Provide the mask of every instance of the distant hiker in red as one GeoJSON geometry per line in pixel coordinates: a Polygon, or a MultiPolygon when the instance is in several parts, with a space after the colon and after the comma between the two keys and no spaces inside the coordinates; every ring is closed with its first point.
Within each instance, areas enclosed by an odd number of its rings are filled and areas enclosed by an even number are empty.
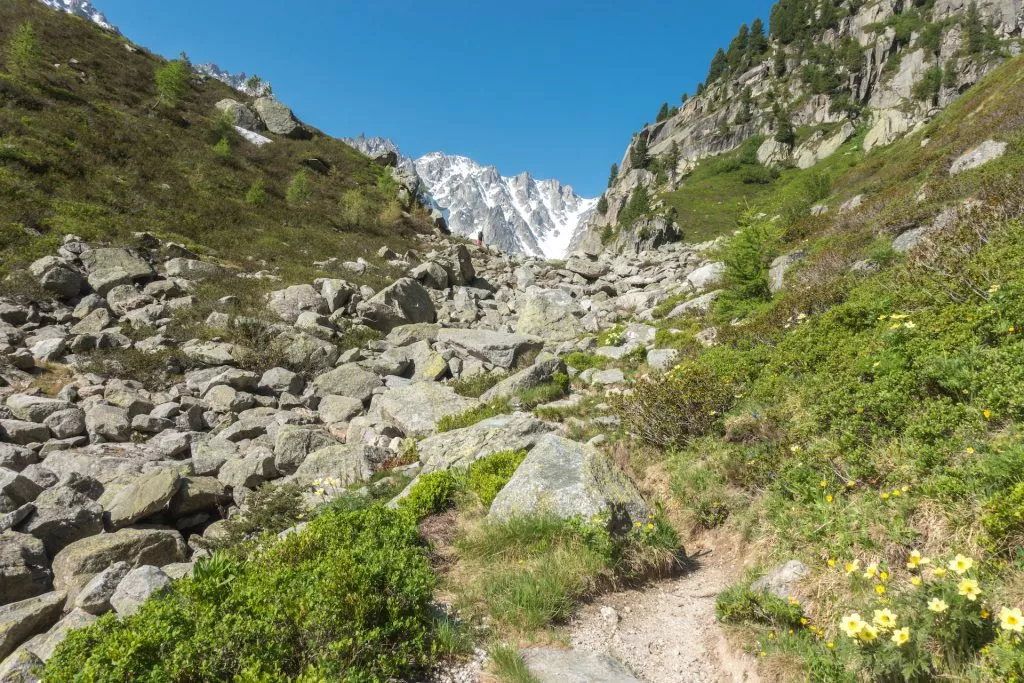
{"type": "Polygon", "coordinates": [[[482,246],[483,244],[483,232],[482,230],[478,232],[477,239],[477,246],[482,246]]]}

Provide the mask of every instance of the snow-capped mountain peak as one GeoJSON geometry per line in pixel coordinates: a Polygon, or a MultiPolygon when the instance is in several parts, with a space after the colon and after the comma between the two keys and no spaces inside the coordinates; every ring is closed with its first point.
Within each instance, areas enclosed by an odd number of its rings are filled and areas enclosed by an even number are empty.
{"type": "Polygon", "coordinates": [[[255,82],[244,72],[233,74],[221,68],[217,64],[211,63],[193,64],[192,69],[196,72],[220,81],[240,92],[253,97],[259,97],[271,92],[271,84],[258,78],[255,82]]]}
{"type": "Polygon", "coordinates": [[[89,0],[40,0],[46,5],[56,10],[61,11],[78,16],[93,22],[103,28],[119,33],[117,27],[110,23],[104,15],[100,11],[95,8],[89,0]]]}
{"type": "Polygon", "coordinates": [[[576,232],[594,212],[598,200],[578,197],[571,187],[554,180],[536,180],[526,171],[511,177],[502,176],[494,166],[484,166],[467,157],[434,152],[415,160],[413,166],[435,202],[445,211],[449,226],[454,233],[473,238],[482,230],[486,243],[496,245],[507,251],[551,258],[564,257],[576,232]]]}

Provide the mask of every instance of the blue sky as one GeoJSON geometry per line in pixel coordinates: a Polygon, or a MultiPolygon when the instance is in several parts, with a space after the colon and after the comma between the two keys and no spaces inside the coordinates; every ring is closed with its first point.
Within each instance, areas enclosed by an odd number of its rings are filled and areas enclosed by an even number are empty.
{"type": "Polygon", "coordinates": [[[245,0],[95,0],[94,4],[136,42],[171,58],[184,49],[194,62],[214,61],[227,70],[255,73],[272,82],[277,97],[292,106],[301,118],[335,136],[381,135],[393,138],[406,155],[417,156],[436,150],[469,156],[510,176],[526,169],[539,178],[553,177],[573,185],[580,194],[595,196],[604,190],[610,164],[619,161],[632,132],[653,119],[663,100],[674,104],[704,78],[715,48],[727,45],[741,24],[767,15],[772,0],[687,1],[675,0],[522,0],[498,3],[491,0],[318,0],[245,0]]]}

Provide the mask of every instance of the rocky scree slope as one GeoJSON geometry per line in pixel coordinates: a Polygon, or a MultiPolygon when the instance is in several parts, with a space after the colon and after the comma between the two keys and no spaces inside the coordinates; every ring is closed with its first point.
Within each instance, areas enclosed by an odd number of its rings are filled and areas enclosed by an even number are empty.
{"type": "MultiPolygon", "coordinates": [[[[849,1],[783,0],[773,6],[769,23],[744,24],[728,49],[715,56],[706,82],[677,106],[664,105],[655,123],[647,124],[634,136],[610,178],[603,209],[571,245],[574,250],[588,234],[594,239],[633,225],[618,225],[629,200],[643,186],[654,203],[643,212],[678,221],[683,232],[696,232],[711,238],[704,225],[707,214],[691,213],[686,205],[695,198],[678,193],[701,161],[732,152],[752,140],[757,144],[746,163],[772,168],[807,168],[821,162],[856,136],[866,151],[886,146],[927,122],[1010,55],[1019,53],[1024,10],[1017,0],[971,3],[953,0],[922,3],[893,0],[849,1]]],[[[734,201],[737,194],[749,195],[764,183],[771,183],[771,172],[747,172],[741,183],[704,212],[727,212],[734,221],[745,203],[734,201]]]]}

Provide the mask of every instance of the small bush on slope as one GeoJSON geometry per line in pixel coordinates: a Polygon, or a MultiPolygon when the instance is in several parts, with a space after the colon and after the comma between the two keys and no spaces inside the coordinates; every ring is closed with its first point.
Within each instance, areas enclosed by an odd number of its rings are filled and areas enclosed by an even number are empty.
{"type": "Polygon", "coordinates": [[[195,577],[176,582],[167,593],[147,601],[136,615],[121,620],[111,613],[87,628],[71,632],[46,666],[47,681],[161,681],[240,680],[283,681],[294,679],[364,681],[409,677],[439,656],[431,601],[434,579],[415,525],[408,515],[378,506],[352,513],[328,512],[311,522],[308,527],[242,562],[230,562],[215,572],[198,568],[195,577]]]}
{"type": "Polygon", "coordinates": [[[497,495],[513,475],[526,456],[526,451],[507,451],[494,454],[471,464],[467,470],[467,488],[477,496],[485,507],[489,507],[497,495]]]}

